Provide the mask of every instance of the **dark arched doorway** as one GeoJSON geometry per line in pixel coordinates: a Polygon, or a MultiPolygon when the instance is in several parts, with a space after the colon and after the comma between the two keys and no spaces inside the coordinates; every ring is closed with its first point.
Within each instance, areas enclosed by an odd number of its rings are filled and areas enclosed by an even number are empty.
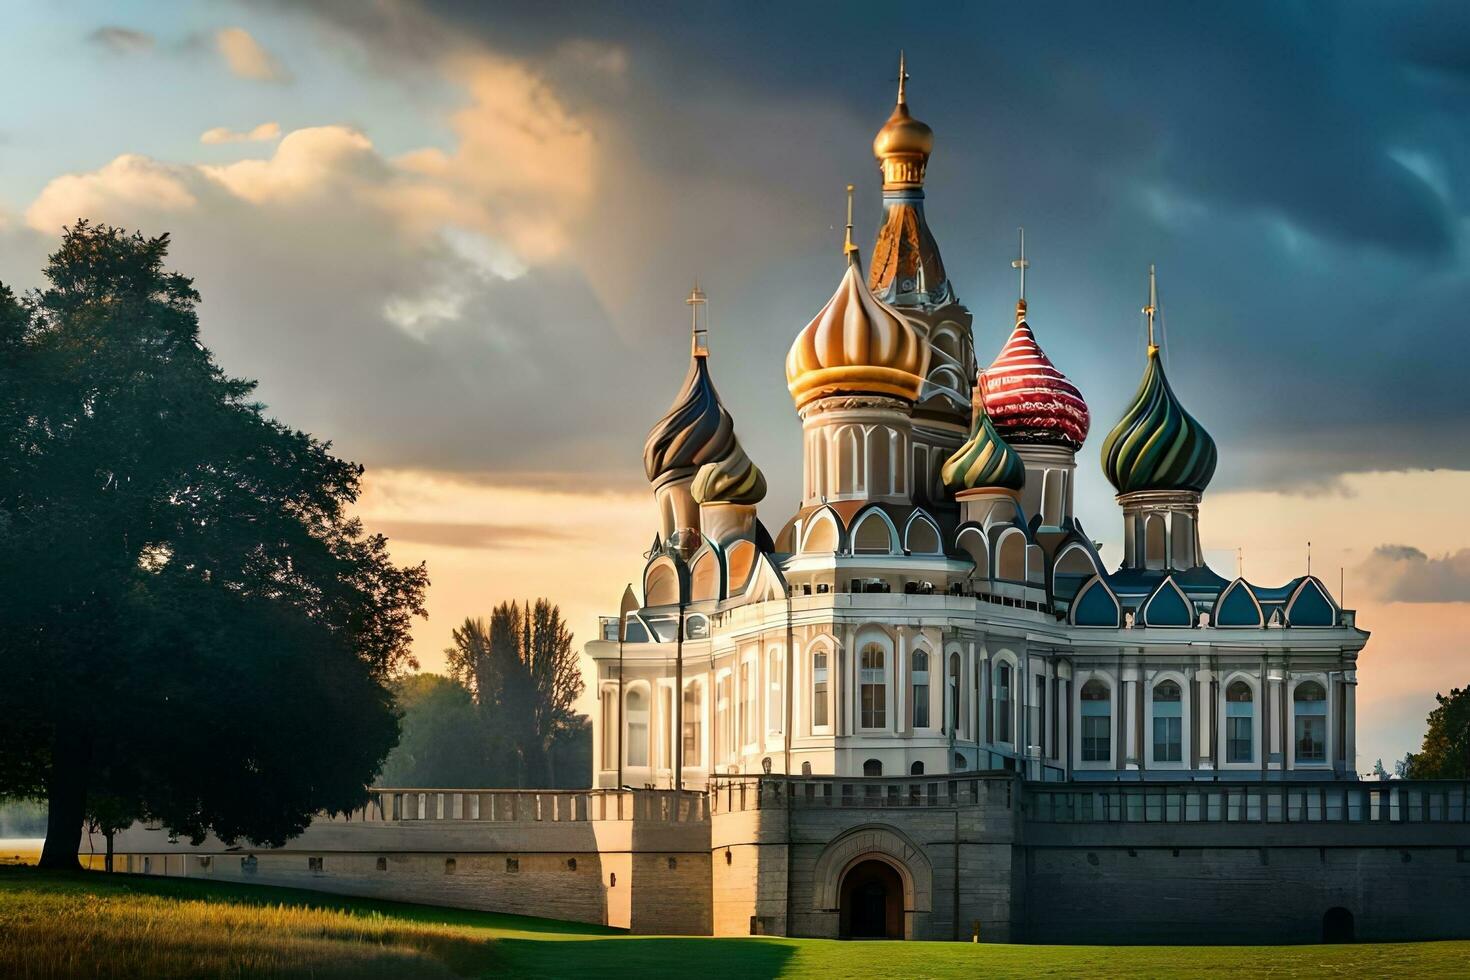
{"type": "Polygon", "coordinates": [[[840,934],[843,938],[902,939],[904,894],[902,878],[891,865],[881,860],[865,860],[854,865],[843,878],[840,895],[840,934]]]}
{"type": "Polygon", "coordinates": [[[1351,943],[1355,941],[1355,928],[1354,917],[1351,911],[1343,907],[1334,907],[1327,910],[1323,917],[1322,928],[1322,939],[1324,943],[1351,943]]]}

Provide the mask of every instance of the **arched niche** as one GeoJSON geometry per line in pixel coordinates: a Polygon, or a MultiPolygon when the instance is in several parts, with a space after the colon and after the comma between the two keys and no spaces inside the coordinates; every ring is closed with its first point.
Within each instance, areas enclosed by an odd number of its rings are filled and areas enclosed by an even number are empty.
{"type": "Polygon", "coordinates": [[[645,574],[644,590],[645,594],[644,605],[648,607],[679,604],[680,600],[680,580],[679,571],[672,558],[662,557],[651,564],[645,574]]]}
{"type": "Polygon", "coordinates": [[[1160,583],[1146,600],[1142,608],[1142,624],[1149,627],[1189,628],[1195,624],[1194,605],[1170,575],[1160,583]]]}
{"type": "Polygon", "coordinates": [[[1087,627],[1120,628],[1122,624],[1121,608],[1116,596],[1099,575],[1095,576],[1083,585],[1071,606],[1071,618],[1073,625],[1087,627]]]}
{"type": "Polygon", "coordinates": [[[1167,549],[1167,526],[1164,516],[1159,513],[1152,513],[1146,518],[1144,524],[1144,566],[1149,569],[1162,569],[1166,566],[1167,549]]]}
{"type": "Polygon", "coordinates": [[[1211,618],[1212,625],[1223,628],[1263,628],[1265,624],[1264,614],[1259,603],[1245,581],[1237,578],[1224,589],[1215,603],[1211,618]]]}
{"type": "Polygon", "coordinates": [[[824,510],[813,516],[806,527],[801,549],[803,553],[828,553],[837,552],[839,545],[839,534],[837,524],[830,512],[824,510]]]}
{"type": "Polygon", "coordinates": [[[1291,627],[1330,627],[1336,625],[1337,617],[1336,607],[1317,579],[1309,576],[1298,587],[1286,607],[1286,624],[1291,627]]]}
{"type": "Polygon", "coordinates": [[[966,527],[959,532],[956,541],[957,548],[970,557],[975,566],[971,577],[983,580],[988,579],[990,574],[989,561],[989,551],[984,534],[976,527],[966,527]]]}
{"type": "Polygon", "coordinates": [[[695,559],[691,567],[690,601],[716,600],[720,598],[720,563],[718,554],[713,549],[707,549],[695,559]]]}
{"type": "Polygon", "coordinates": [[[937,554],[941,552],[940,536],[937,525],[927,516],[917,513],[909,521],[906,530],[905,548],[911,554],[937,554]]]}
{"type": "Polygon", "coordinates": [[[738,595],[744,591],[750,579],[755,565],[757,550],[753,542],[741,539],[730,546],[725,555],[728,587],[727,591],[728,595],[738,595]]]}
{"type": "Polygon", "coordinates": [[[1002,532],[997,541],[995,579],[1018,583],[1023,583],[1027,581],[1026,540],[1025,535],[1017,529],[1011,528],[1002,532]]]}
{"type": "Polygon", "coordinates": [[[1078,587],[1089,578],[1099,573],[1089,552],[1082,544],[1074,542],[1062,548],[1053,565],[1053,593],[1059,595],[1069,593],[1078,587]]]}
{"type": "Polygon", "coordinates": [[[859,520],[852,534],[853,548],[854,554],[892,554],[896,549],[897,536],[895,528],[881,510],[873,509],[864,514],[859,520]]]}

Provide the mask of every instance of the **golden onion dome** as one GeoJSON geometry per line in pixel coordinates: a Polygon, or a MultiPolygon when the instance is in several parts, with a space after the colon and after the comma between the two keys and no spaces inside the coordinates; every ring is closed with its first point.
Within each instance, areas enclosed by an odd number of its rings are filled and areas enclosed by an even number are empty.
{"type": "Polygon", "coordinates": [[[901,52],[898,77],[899,83],[897,100],[893,112],[874,138],[873,150],[883,174],[885,190],[921,187],[928,159],[933,149],[934,137],[932,128],[911,116],[906,101],[906,82],[908,76],[904,69],[905,63],[901,52]]]}
{"type": "Polygon", "coordinates": [[[720,503],[753,505],[759,503],[766,495],[766,482],[762,473],[737,442],[730,454],[718,461],[703,464],[697,472],[691,486],[691,494],[697,504],[720,503]]]}
{"type": "Polygon", "coordinates": [[[786,375],[789,390],[799,410],[816,399],[840,394],[878,394],[916,402],[926,374],[930,355],[929,345],[903,315],[875,298],[866,285],[857,248],[851,244],[849,234],[847,269],[833,296],[797,336],[786,358],[786,375]]]}

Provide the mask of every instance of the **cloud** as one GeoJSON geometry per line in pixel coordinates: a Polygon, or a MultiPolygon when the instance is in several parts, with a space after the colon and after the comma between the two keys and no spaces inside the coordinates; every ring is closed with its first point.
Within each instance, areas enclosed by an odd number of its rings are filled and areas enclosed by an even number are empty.
{"type": "Polygon", "coordinates": [[[219,30],[215,35],[216,48],[233,74],[243,78],[261,81],[282,82],[290,80],[291,75],[270,52],[265,49],[248,31],[239,27],[229,27],[219,30]]]}
{"type": "Polygon", "coordinates": [[[281,128],[277,122],[265,122],[245,131],[235,131],[225,127],[215,127],[204,132],[200,137],[200,142],[206,144],[220,144],[242,142],[265,142],[275,140],[281,136],[281,128]]]}
{"type": "Polygon", "coordinates": [[[459,548],[527,547],[548,542],[565,540],[569,535],[550,527],[541,526],[383,519],[374,520],[372,531],[386,535],[398,542],[459,548]]]}
{"type": "Polygon", "coordinates": [[[115,25],[106,25],[91,31],[87,36],[87,40],[116,54],[141,54],[151,52],[155,46],[155,38],[150,33],[115,25]]]}
{"type": "Polygon", "coordinates": [[[26,223],[35,230],[46,233],[55,233],[82,217],[101,217],[144,211],[155,217],[190,210],[198,203],[195,191],[190,185],[191,168],[170,165],[136,154],[124,154],[94,172],[61,176],[50,181],[26,211],[26,223]]]}
{"type": "Polygon", "coordinates": [[[1406,545],[1386,544],[1377,547],[1357,571],[1371,594],[1390,602],[1431,603],[1455,603],[1470,602],[1470,547],[1434,559],[1418,548],[1406,545]]]}

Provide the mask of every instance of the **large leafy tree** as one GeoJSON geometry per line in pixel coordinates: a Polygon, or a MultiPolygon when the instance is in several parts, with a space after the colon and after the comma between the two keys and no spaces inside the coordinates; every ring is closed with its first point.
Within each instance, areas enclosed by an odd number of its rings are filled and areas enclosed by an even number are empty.
{"type": "Polygon", "coordinates": [[[85,817],[135,809],[196,840],[206,833],[276,845],[303,828],[314,812],[357,805],[398,735],[389,680],[407,667],[410,620],[423,612],[426,569],[393,565],[382,536],[367,534],[349,510],[359,491],[360,466],[332,455],[329,446],[267,417],[252,397],[254,383],[224,375],[200,341],[193,282],[164,268],[169,241],[82,222],[68,230],[45,270],[46,286],[22,299],[0,286],[0,595],[0,794],[45,796],[49,814],[43,867],[73,867],[85,817]]]}
{"type": "Polygon", "coordinates": [[[494,746],[486,739],[474,737],[482,723],[471,692],[457,680],[437,674],[423,673],[400,678],[394,685],[398,706],[402,712],[401,735],[398,745],[387,758],[378,781],[379,785],[399,787],[479,788],[497,785],[504,777],[496,765],[494,746]]]}
{"type": "Polygon", "coordinates": [[[469,618],[453,632],[453,644],[445,653],[450,672],[472,691],[485,721],[486,737],[494,744],[510,751],[516,764],[517,785],[551,786],[557,783],[556,760],[563,755],[578,757],[579,739],[590,739],[590,731],[573,706],[585,687],[571,636],[557,606],[545,599],[538,599],[534,605],[509,602],[496,606],[489,619],[469,618]]]}
{"type": "Polygon", "coordinates": [[[1406,778],[1425,779],[1470,779],[1470,689],[1452,689],[1449,695],[1436,694],[1437,707],[1427,716],[1427,728],[1420,751],[1408,755],[1402,763],[1400,775],[1406,778]]]}

